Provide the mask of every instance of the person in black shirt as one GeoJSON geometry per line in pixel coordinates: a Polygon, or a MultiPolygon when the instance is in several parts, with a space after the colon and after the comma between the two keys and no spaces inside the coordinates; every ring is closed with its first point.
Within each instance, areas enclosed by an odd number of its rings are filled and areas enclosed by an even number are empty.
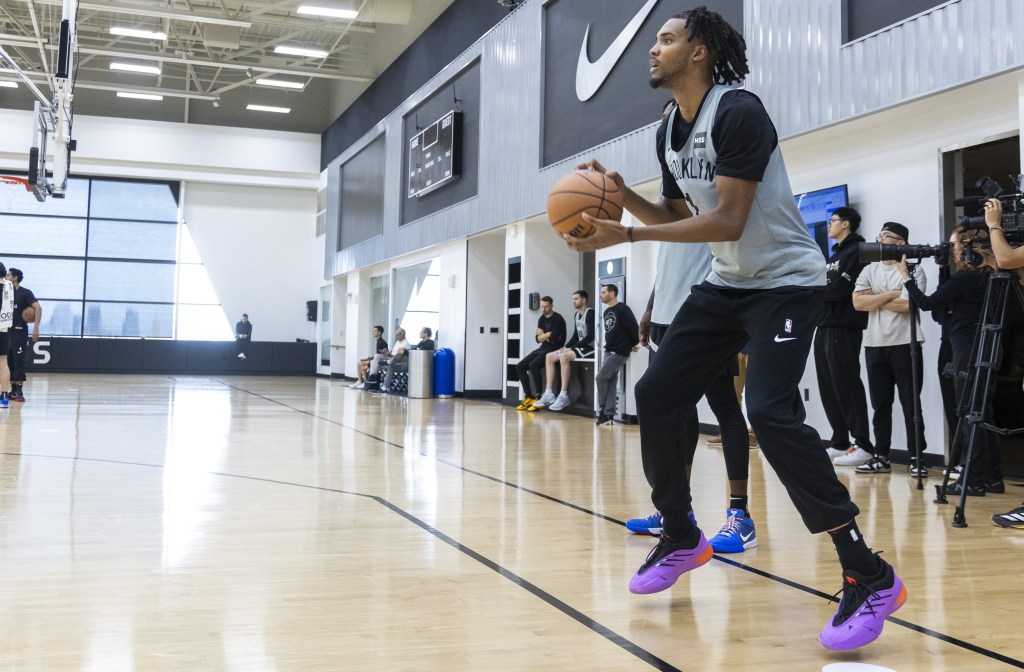
{"type": "MultiPolygon", "coordinates": [[[[860,373],[860,356],[863,333],[868,321],[867,313],[853,309],[852,297],[856,280],[867,264],[859,260],[859,244],[866,241],[857,233],[861,220],[859,213],[853,208],[839,207],[830,216],[828,237],[837,241],[828,260],[825,296],[825,311],[816,331],[814,341],[814,353],[817,378],[824,410],[832,430],[830,458],[839,457],[851,449],[850,442],[851,433],[857,447],[868,453],[874,452],[870,439],[866,396],[860,373]]],[[[891,471],[887,462],[876,460],[874,473],[891,471]]]]}
{"type": "Polygon", "coordinates": [[[539,393],[534,393],[531,381],[531,373],[538,382],[538,386],[542,384],[542,371],[545,365],[545,358],[548,353],[558,350],[564,345],[566,337],[566,324],[564,318],[553,310],[553,299],[549,296],[543,296],[540,302],[542,314],[538,321],[535,337],[540,346],[532,352],[520,359],[516,366],[517,372],[522,388],[524,397],[521,403],[517,406],[517,410],[527,410],[541,397],[539,393]]]}
{"type": "Polygon", "coordinates": [[[542,396],[528,408],[532,413],[549,406],[551,411],[559,411],[569,406],[570,402],[568,394],[570,379],[570,364],[578,358],[591,359],[594,355],[594,310],[588,306],[589,294],[583,289],[578,289],[572,296],[574,311],[574,334],[562,348],[548,353],[545,358],[546,387],[542,396]],[[560,393],[556,396],[553,390],[556,366],[561,374],[561,384],[560,393]]]}
{"type": "Polygon", "coordinates": [[[23,386],[26,380],[26,359],[29,338],[28,325],[23,314],[26,308],[30,307],[34,309],[31,338],[32,343],[38,342],[42,312],[40,304],[31,290],[21,285],[24,275],[22,271],[16,268],[11,268],[6,275],[14,288],[14,303],[13,326],[10,332],[10,346],[9,359],[11,378],[11,389],[10,400],[24,402],[23,386]]]}
{"type": "Polygon", "coordinates": [[[602,365],[595,377],[598,399],[598,413],[596,425],[611,424],[616,412],[618,374],[628,360],[630,353],[638,349],[639,339],[638,324],[633,313],[627,305],[618,301],[618,287],[613,284],[606,284],[601,287],[600,300],[605,306],[603,317],[605,338],[604,343],[605,351],[602,365]]]}
{"type": "MultiPolygon", "coordinates": [[[[908,294],[921,310],[926,310],[947,307],[949,314],[949,340],[952,350],[956,395],[963,405],[966,383],[966,374],[973,363],[970,361],[974,338],[983,309],[988,275],[997,266],[989,250],[981,251],[981,263],[973,267],[964,261],[964,239],[967,233],[963,227],[959,227],[951,234],[950,243],[958,270],[929,297],[923,294],[910,274],[906,264],[906,257],[897,265],[908,294]]],[[[987,492],[1005,492],[1000,469],[1000,445],[996,436],[980,427],[975,432],[975,444],[966,485],[969,495],[983,495],[987,492]]],[[[992,395],[990,389],[989,402],[982,413],[990,423],[993,415],[992,395]]],[[[958,482],[947,486],[947,493],[959,496],[964,483],[958,482]]],[[[1002,353],[994,353],[994,359],[998,361],[1002,353]]]]}
{"type": "Polygon", "coordinates": [[[372,332],[375,343],[374,349],[374,353],[369,357],[361,359],[357,362],[357,381],[349,387],[356,389],[364,389],[367,371],[374,359],[384,352],[388,352],[388,345],[387,341],[383,339],[384,327],[379,325],[374,325],[372,332]]]}
{"type": "Polygon", "coordinates": [[[241,320],[236,323],[235,330],[236,336],[237,358],[245,360],[247,351],[251,342],[252,326],[248,319],[248,315],[243,313],[241,320]]]}

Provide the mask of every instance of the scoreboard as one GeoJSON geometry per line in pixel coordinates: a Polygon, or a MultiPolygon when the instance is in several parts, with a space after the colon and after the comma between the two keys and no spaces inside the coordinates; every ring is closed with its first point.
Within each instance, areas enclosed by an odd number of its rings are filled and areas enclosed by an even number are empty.
{"type": "Polygon", "coordinates": [[[409,181],[408,198],[418,197],[435,190],[458,178],[461,171],[461,149],[462,113],[450,111],[433,123],[424,128],[410,139],[409,160],[409,181]]]}

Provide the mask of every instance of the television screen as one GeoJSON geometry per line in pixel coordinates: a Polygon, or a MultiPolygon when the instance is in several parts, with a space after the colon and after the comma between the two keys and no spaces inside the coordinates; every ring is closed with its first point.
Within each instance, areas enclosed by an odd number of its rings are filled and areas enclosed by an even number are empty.
{"type": "Polygon", "coordinates": [[[796,204],[806,226],[827,259],[831,245],[827,234],[829,220],[834,209],[848,205],[848,198],[847,185],[841,185],[795,195],[796,204]]]}

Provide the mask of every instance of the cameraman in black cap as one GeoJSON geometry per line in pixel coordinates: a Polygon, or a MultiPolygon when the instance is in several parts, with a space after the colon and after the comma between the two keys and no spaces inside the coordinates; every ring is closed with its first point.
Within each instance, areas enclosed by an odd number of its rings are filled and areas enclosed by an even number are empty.
{"type": "MultiPolygon", "coordinates": [[[[888,473],[891,446],[894,387],[898,393],[905,421],[907,447],[912,453],[915,445],[914,400],[921,392],[921,379],[914,387],[911,363],[911,325],[908,296],[895,261],[878,261],[870,264],[862,271],[855,285],[853,304],[857,310],[868,312],[868,324],[864,340],[869,394],[873,411],[874,455],[861,458],[862,462],[843,456],[834,460],[837,465],[858,465],[858,473],[888,473]]],[[[897,222],[886,222],[876,239],[881,244],[907,245],[909,233],[907,227],[897,222]]],[[[927,289],[924,272],[918,266],[913,274],[919,288],[927,289]]],[[[922,427],[917,439],[923,453],[926,444],[922,427]]],[[[918,328],[917,341],[923,342],[923,336],[918,328]]],[[[912,464],[912,473],[916,475],[917,464],[912,464]]]]}

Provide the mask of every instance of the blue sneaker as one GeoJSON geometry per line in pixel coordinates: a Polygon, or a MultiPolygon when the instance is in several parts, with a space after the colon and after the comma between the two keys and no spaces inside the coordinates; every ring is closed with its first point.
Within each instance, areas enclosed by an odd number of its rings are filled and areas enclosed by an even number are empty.
{"type": "MultiPolygon", "coordinates": [[[[638,518],[626,520],[626,528],[630,531],[639,534],[660,535],[663,527],[662,514],[657,511],[651,515],[645,518],[638,518]]],[[[697,524],[694,513],[691,509],[688,513],[691,523],[697,528],[697,524]]]]}
{"type": "Polygon", "coordinates": [[[7,393],[0,393],[0,408],[9,408],[9,401],[7,393]]]}
{"type": "Polygon", "coordinates": [[[714,551],[720,553],[739,553],[757,546],[757,539],[753,520],[745,515],[744,510],[729,508],[727,512],[727,521],[719,531],[709,542],[714,551]]]}

